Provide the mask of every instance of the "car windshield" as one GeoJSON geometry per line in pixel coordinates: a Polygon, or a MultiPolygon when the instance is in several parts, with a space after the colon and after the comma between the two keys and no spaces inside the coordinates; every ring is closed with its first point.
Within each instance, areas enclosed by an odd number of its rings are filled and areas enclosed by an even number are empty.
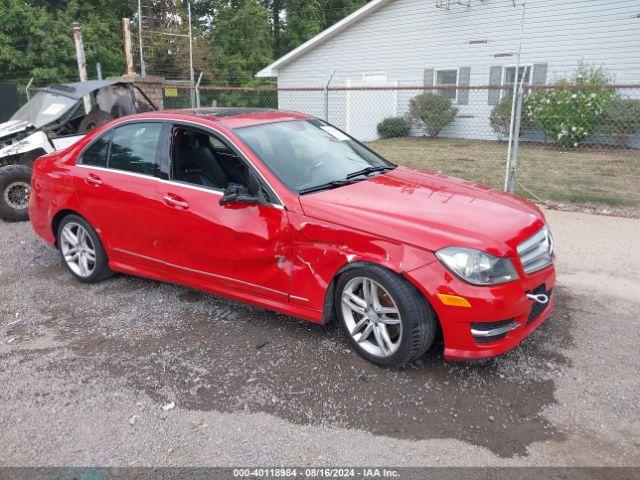
{"type": "Polygon", "coordinates": [[[14,113],[10,120],[19,120],[26,121],[34,125],[36,128],[40,128],[56,120],[71,109],[78,101],[78,100],[49,92],[38,92],[27,103],[14,113]]]}
{"type": "Polygon", "coordinates": [[[339,130],[319,120],[316,119],[278,122],[238,128],[234,131],[274,173],[289,188],[301,194],[331,188],[365,179],[367,175],[380,171],[389,170],[395,166],[339,130]]]}

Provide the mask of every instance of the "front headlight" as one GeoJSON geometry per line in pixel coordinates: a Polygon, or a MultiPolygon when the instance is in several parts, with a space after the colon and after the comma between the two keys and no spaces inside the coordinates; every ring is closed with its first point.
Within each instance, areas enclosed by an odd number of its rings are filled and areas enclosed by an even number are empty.
{"type": "Polygon", "coordinates": [[[451,271],[465,281],[478,285],[494,285],[504,283],[518,279],[519,277],[511,261],[507,258],[496,257],[481,251],[473,249],[460,247],[447,247],[436,252],[437,258],[451,271]]]}

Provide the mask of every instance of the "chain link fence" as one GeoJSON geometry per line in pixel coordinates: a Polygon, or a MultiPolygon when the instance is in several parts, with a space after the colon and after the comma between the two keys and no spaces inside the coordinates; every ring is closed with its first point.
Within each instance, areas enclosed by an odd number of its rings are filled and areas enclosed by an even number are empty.
{"type": "Polygon", "coordinates": [[[518,100],[522,108],[520,145],[514,177],[520,189],[528,193],[533,192],[543,199],[576,203],[594,203],[617,207],[639,207],[640,200],[640,85],[556,85],[524,89],[518,100]]]}
{"type": "MultiPolygon", "coordinates": [[[[580,84],[522,85],[514,98],[514,86],[461,86],[453,87],[395,86],[268,88],[231,87],[206,85],[193,90],[189,85],[169,82],[163,88],[163,109],[202,107],[244,107],[294,110],[321,118],[345,131],[395,163],[440,172],[497,188],[506,188],[526,198],[551,205],[578,206],[635,216],[640,216],[640,84],[580,84]]],[[[31,85],[31,95],[38,91],[38,85],[31,85]]],[[[26,97],[24,85],[20,84],[20,93],[26,97]]]]}
{"type": "MultiPolygon", "coordinates": [[[[562,84],[558,85],[510,87],[479,86],[463,87],[417,87],[250,88],[203,86],[195,96],[201,107],[246,107],[275,108],[298,111],[324,119],[353,136],[395,163],[440,172],[497,188],[507,188],[524,197],[544,203],[589,205],[601,209],[637,212],[640,205],[640,85],[595,84],[591,85],[562,84]]],[[[164,108],[171,109],[192,107],[190,87],[165,88],[164,108]]]]}

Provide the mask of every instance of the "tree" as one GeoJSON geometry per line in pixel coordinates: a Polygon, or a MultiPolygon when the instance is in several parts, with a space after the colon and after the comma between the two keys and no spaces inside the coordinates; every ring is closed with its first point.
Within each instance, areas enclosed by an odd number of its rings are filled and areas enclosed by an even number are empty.
{"type": "Polygon", "coordinates": [[[640,132],[640,100],[632,98],[623,98],[619,97],[613,99],[604,106],[602,118],[602,131],[607,134],[613,136],[618,141],[620,146],[628,148],[631,140],[634,136],[640,132]]]}
{"type": "Polygon", "coordinates": [[[129,9],[124,7],[122,2],[111,0],[99,0],[95,2],[84,2],[79,0],[46,2],[37,0],[29,2],[17,0],[5,0],[0,3],[0,62],[3,66],[1,74],[4,78],[15,79],[27,79],[33,76],[38,83],[53,81],[78,81],[77,66],[72,31],[72,22],[79,21],[82,27],[88,66],[94,65],[98,60],[102,64],[103,72],[108,75],[121,74],[123,69],[122,48],[122,35],[119,19],[130,14],[129,9]]]}
{"type": "MultiPolygon", "coordinates": [[[[490,124],[492,129],[498,136],[501,139],[509,137],[511,130],[512,106],[512,95],[508,93],[501,98],[500,102],[493,107],[490,116],[490,124]]],[[[531,121],[528,115],[521,115],[520,129],[519,134],[522,136],[525,132],[531,128],[531,121]]],[[[527,104],[529,97],[524,97],[523,111],[527,110],[527,104]]]]}
{"type": "Polygon", "coordinates": [[[272,59],[272,44],[267,11],[257,0],[234,0],[226,3],[217,14],[215,21],[214,34],[214,40],[218,50],[217,71],[220,80],[227,84],[249,85],[253,82],[255,72],[269,63],[272,59]]]}
{"type": "Polygon", "coordinates": [[[342,19],[365,4],[365,0],[282,0],[285,22],[281,25],[282,45],[281,53],[292,50],[298,46],[342,19]]]}
{"type": "Polygon", "coordinates": [[[592,134],[597,126],[601,121],[604,107],[615,97],[615,91],[604,86],[612,80],[603,67],[597,67],[580,62],[576,71],[569,80],[562,79],[556,83],[557,88],[536,90],[529,97],[524,114],[528,116],[534,124],[541,128],[555,143],[563,147],[577,147],[592,134]]]}
{"type": "MultiPolygon", "coordinates": [[[[253,77],[257,71],[365,4],[366,0],[191,0],[194,36],[194,62],[196,71],[205,71],[205,81],[237,85],[255,85],[261,82],[253,77]]],[[[119,75],[123,73],[124,57],[122,39],[121,17],[135,18],[135,2],[114,0],[0,0],[0,76],[5,79],[20,79],[25,82],[33,76],[38,84],[78,80],[77,67],[71,25],[76,20],[82,27],[89,76],[94,77],[95,62],[101,62],[103,75],[119,75]]],[[[188,75],[188,43],[184,38],[156,35],[146,36],[145,53],[149,72],[184,78],[188,75]]],[[[181,30],[186,33],[186,0],[143,0],[148,31],[181,30]]]]}
{"type": "Polygon", "coordinates": [[[412,98],[410,102],[410,109],[409,114],[412,119],[420,121],[431,138],[436,138],[445,126],[455,119],[458,112],[457,107],[453,106],[451,100],[445,97],[431,93],[425,93],[412,98]]]}

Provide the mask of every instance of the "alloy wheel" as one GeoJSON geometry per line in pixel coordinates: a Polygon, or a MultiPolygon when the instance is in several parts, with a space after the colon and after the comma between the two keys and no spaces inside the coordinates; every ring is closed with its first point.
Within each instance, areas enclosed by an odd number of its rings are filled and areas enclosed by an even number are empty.
{"type": "Polygon", "coordinates": [[[402,339],[402,320],[397,304],[387,290],[380,284],[371,278],[360,276],[352,279],[346,284],[342,292],[341,300],[342,314],[347,330],[360,347],[372,355],[383,358],[393,355],[399,347],[402,339]]]}
{"type": "Polygon", "coordinates": [[[84,278],[91,276],[96,267],[96,254],[94,245],[86,229],[81,225],[75,222],[68,222],[62,229],[60,237],[60,247],[65,261],[71,270],[77,275],[84,278]]]}
{"type": "Polygon", "coordinates": [[[7,205],[16,210],[23,210],[27,208],[30,194],[30,186],[28,183],[21,181],[16,181],[6,186],[4,193],[4,199],[7,205]]]}

